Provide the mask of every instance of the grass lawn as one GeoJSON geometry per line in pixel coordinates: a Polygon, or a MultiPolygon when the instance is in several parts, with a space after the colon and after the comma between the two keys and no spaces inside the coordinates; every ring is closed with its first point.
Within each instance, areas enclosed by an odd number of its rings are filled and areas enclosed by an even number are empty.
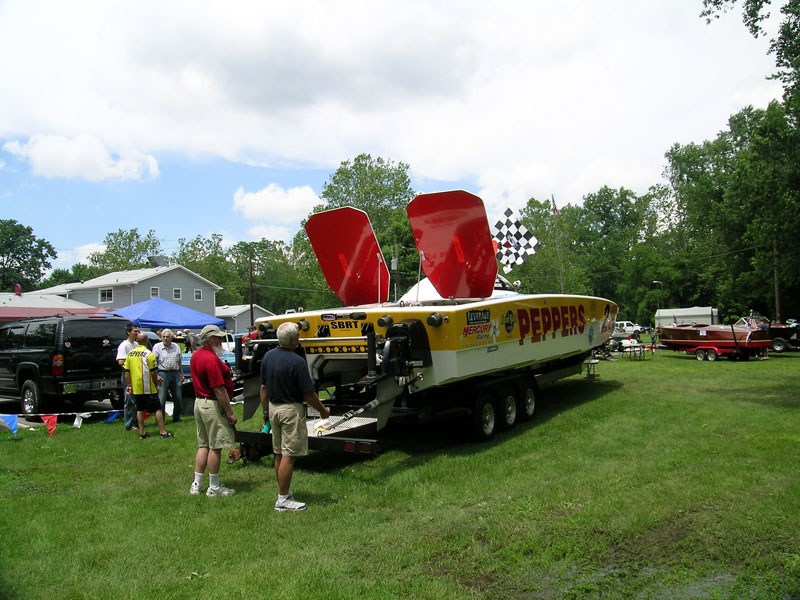
{"type": "MultiPolygon", "coordinates": [[[[52,438],[42,429],[0,433],[0,597],[14,599],[123,598],[450,599],[473,598],[800,598],[800,352],[773,355],[768,361],[702,363],[667,351],[643,361],[600,362],[595,382],[573,377],[543,389],[534,420],[481,445],[467,442],[460,423],[389,427],[382,435],[386,451],[374,460],[316,453],[299,461],[293,485],[296,497],[310,505],[302,514],[274,513],[276,489],[270,458],[246,465],[222,465],[222,482],[238,491],[230,498],[189,497],[195,446],[193,419],[168,427],[177,438],[140,440],[119,422],[85,424],[79,431],[62,422],[52,438]]],[[[258,429],[255,418],[240,428],[258,429]]]]}

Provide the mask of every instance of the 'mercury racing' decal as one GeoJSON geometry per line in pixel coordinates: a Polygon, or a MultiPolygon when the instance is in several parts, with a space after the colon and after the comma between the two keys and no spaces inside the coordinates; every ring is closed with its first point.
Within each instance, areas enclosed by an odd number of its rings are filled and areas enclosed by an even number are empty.
{"type": "Polygon", "coordinates": [[[517,317],[519,324],[519,344],[523,345],[527,336],[532,343],[543,341],[549,332],[553,339],[560,330],[562,338],[577,333],[582,335],[586,323],[585,308],[581,303],[577,305],[549,306],[517,309],[517,317]]]}

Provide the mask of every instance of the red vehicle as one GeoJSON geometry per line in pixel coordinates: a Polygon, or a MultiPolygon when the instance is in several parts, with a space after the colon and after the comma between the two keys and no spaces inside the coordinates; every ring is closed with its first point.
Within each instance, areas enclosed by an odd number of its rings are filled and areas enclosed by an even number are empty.
{"type": "Polygon", "coordinates": [[[748,359],[754,356],[760,356],[772,345],[772,341],[767,331],[757,328],[751,328],[729,325],[685,324],[670,326],[662,326],[657,329],[660,345],[669,349],[691,353],[699,360],[716,361],[719,355],[726,355],[730,358],[748,359]]]}

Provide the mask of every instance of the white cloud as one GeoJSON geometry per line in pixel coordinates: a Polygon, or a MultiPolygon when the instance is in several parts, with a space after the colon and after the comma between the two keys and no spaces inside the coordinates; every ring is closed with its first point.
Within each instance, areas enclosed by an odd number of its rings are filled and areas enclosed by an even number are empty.
{"type": "Polygon", "coordinates": [[[98,243],[89,243],[73,249],[67,250],[61,250],[57,252],[57,257],[52,263],[53,269],[58,268],[70,269],[73,264],[79,263],[87,264],[89,255],[94,252],[101,252],[105,251],[105,245],[98,243]]]}
{"type": "MultiPolygon", "coordinates": [[[[0,89],[14,91],[0,97],[0,139],[11,140],[4,149],[31,162],[34,173],[47,177],[78,177],[92,181],[157,177],[156,156],[213,156],[247,164],[332,168],[362,152],[406,162],[420,180],[466,180],[478,182],[489,203],[519,204],[532,196],[574,203],[603,185],[625,185],[641,192],[660,179],[664,153],[673,143],[705,140],[724,127],[729,115],[750,103],[760,106],[780,95],[780,82],[763,80],[775,68],[765,39],[751,39],[735,10],[708,26],[699,16],[699,0],[552,3],[539,1],[447,2],[377,0],[369,3],[334,1],[291,3],[241,1],[235,10],[217,3],[142,2],[135,13],[103,0],[83,2],[78,12],[71,3],[50,3],[47,11],[26,0],[0,2],[0,55],[16,57],[0,70],[0,89]]],[[[257,192],[237,191],[233,207],[247,219],[282,225],[304,217],[316,201],[302,187],[283,190],[276,184],[257,192]]]]}
{"type": "Polygon", "coordinates": [[[16,139],[5,143],[2,149],[19,158],[29,160],[34,174],[48,178],[78,178],[90,181],[115,180],[136,180],[145,177],[158,177],[158,167],[155,158],[130,149],[124,150],[115,158],[97,137],[82,134],[73,139],[57,135],[36,135],[30,136],[29,141],[21,145],[16,139]]]}
{"type": "Polygon", "coordinates": [[[291,240],[292,233],[288,227],[282,226],[267,225],[262,223],[247,230],[248,236],[253,240],[259,240],[264,239],[276,241],[282,241],[289,243],[291,240]]]}
{"type": "Polygon", "coordinates": [[[250,220],[268,220],[279,223],[296,222],[308,215],[315,206],[321,202],[310,186],[295,187],[284,189],[275,183],[271,183],[266,187],[255,192],[246,192],[241,187],[235,192],[233,205],[234,211],[242,213],[244,217],[250,220]]]}

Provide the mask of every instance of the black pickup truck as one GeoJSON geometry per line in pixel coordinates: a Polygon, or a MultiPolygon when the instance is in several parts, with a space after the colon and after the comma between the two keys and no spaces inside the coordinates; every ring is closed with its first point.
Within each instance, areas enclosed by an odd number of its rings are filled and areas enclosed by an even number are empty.
{"type": "Polygon", "coordinates": [[[127,319],[116,317],[52,316],[0,324],[0,396],[20,399],[22,412],[26,414],[37,414],[68,402],[77,405],[93,399],[110,399],[114,408],[122,409],[123,397],[120,368],[116,360],[117,347],[125,338],[127,319]]]}

